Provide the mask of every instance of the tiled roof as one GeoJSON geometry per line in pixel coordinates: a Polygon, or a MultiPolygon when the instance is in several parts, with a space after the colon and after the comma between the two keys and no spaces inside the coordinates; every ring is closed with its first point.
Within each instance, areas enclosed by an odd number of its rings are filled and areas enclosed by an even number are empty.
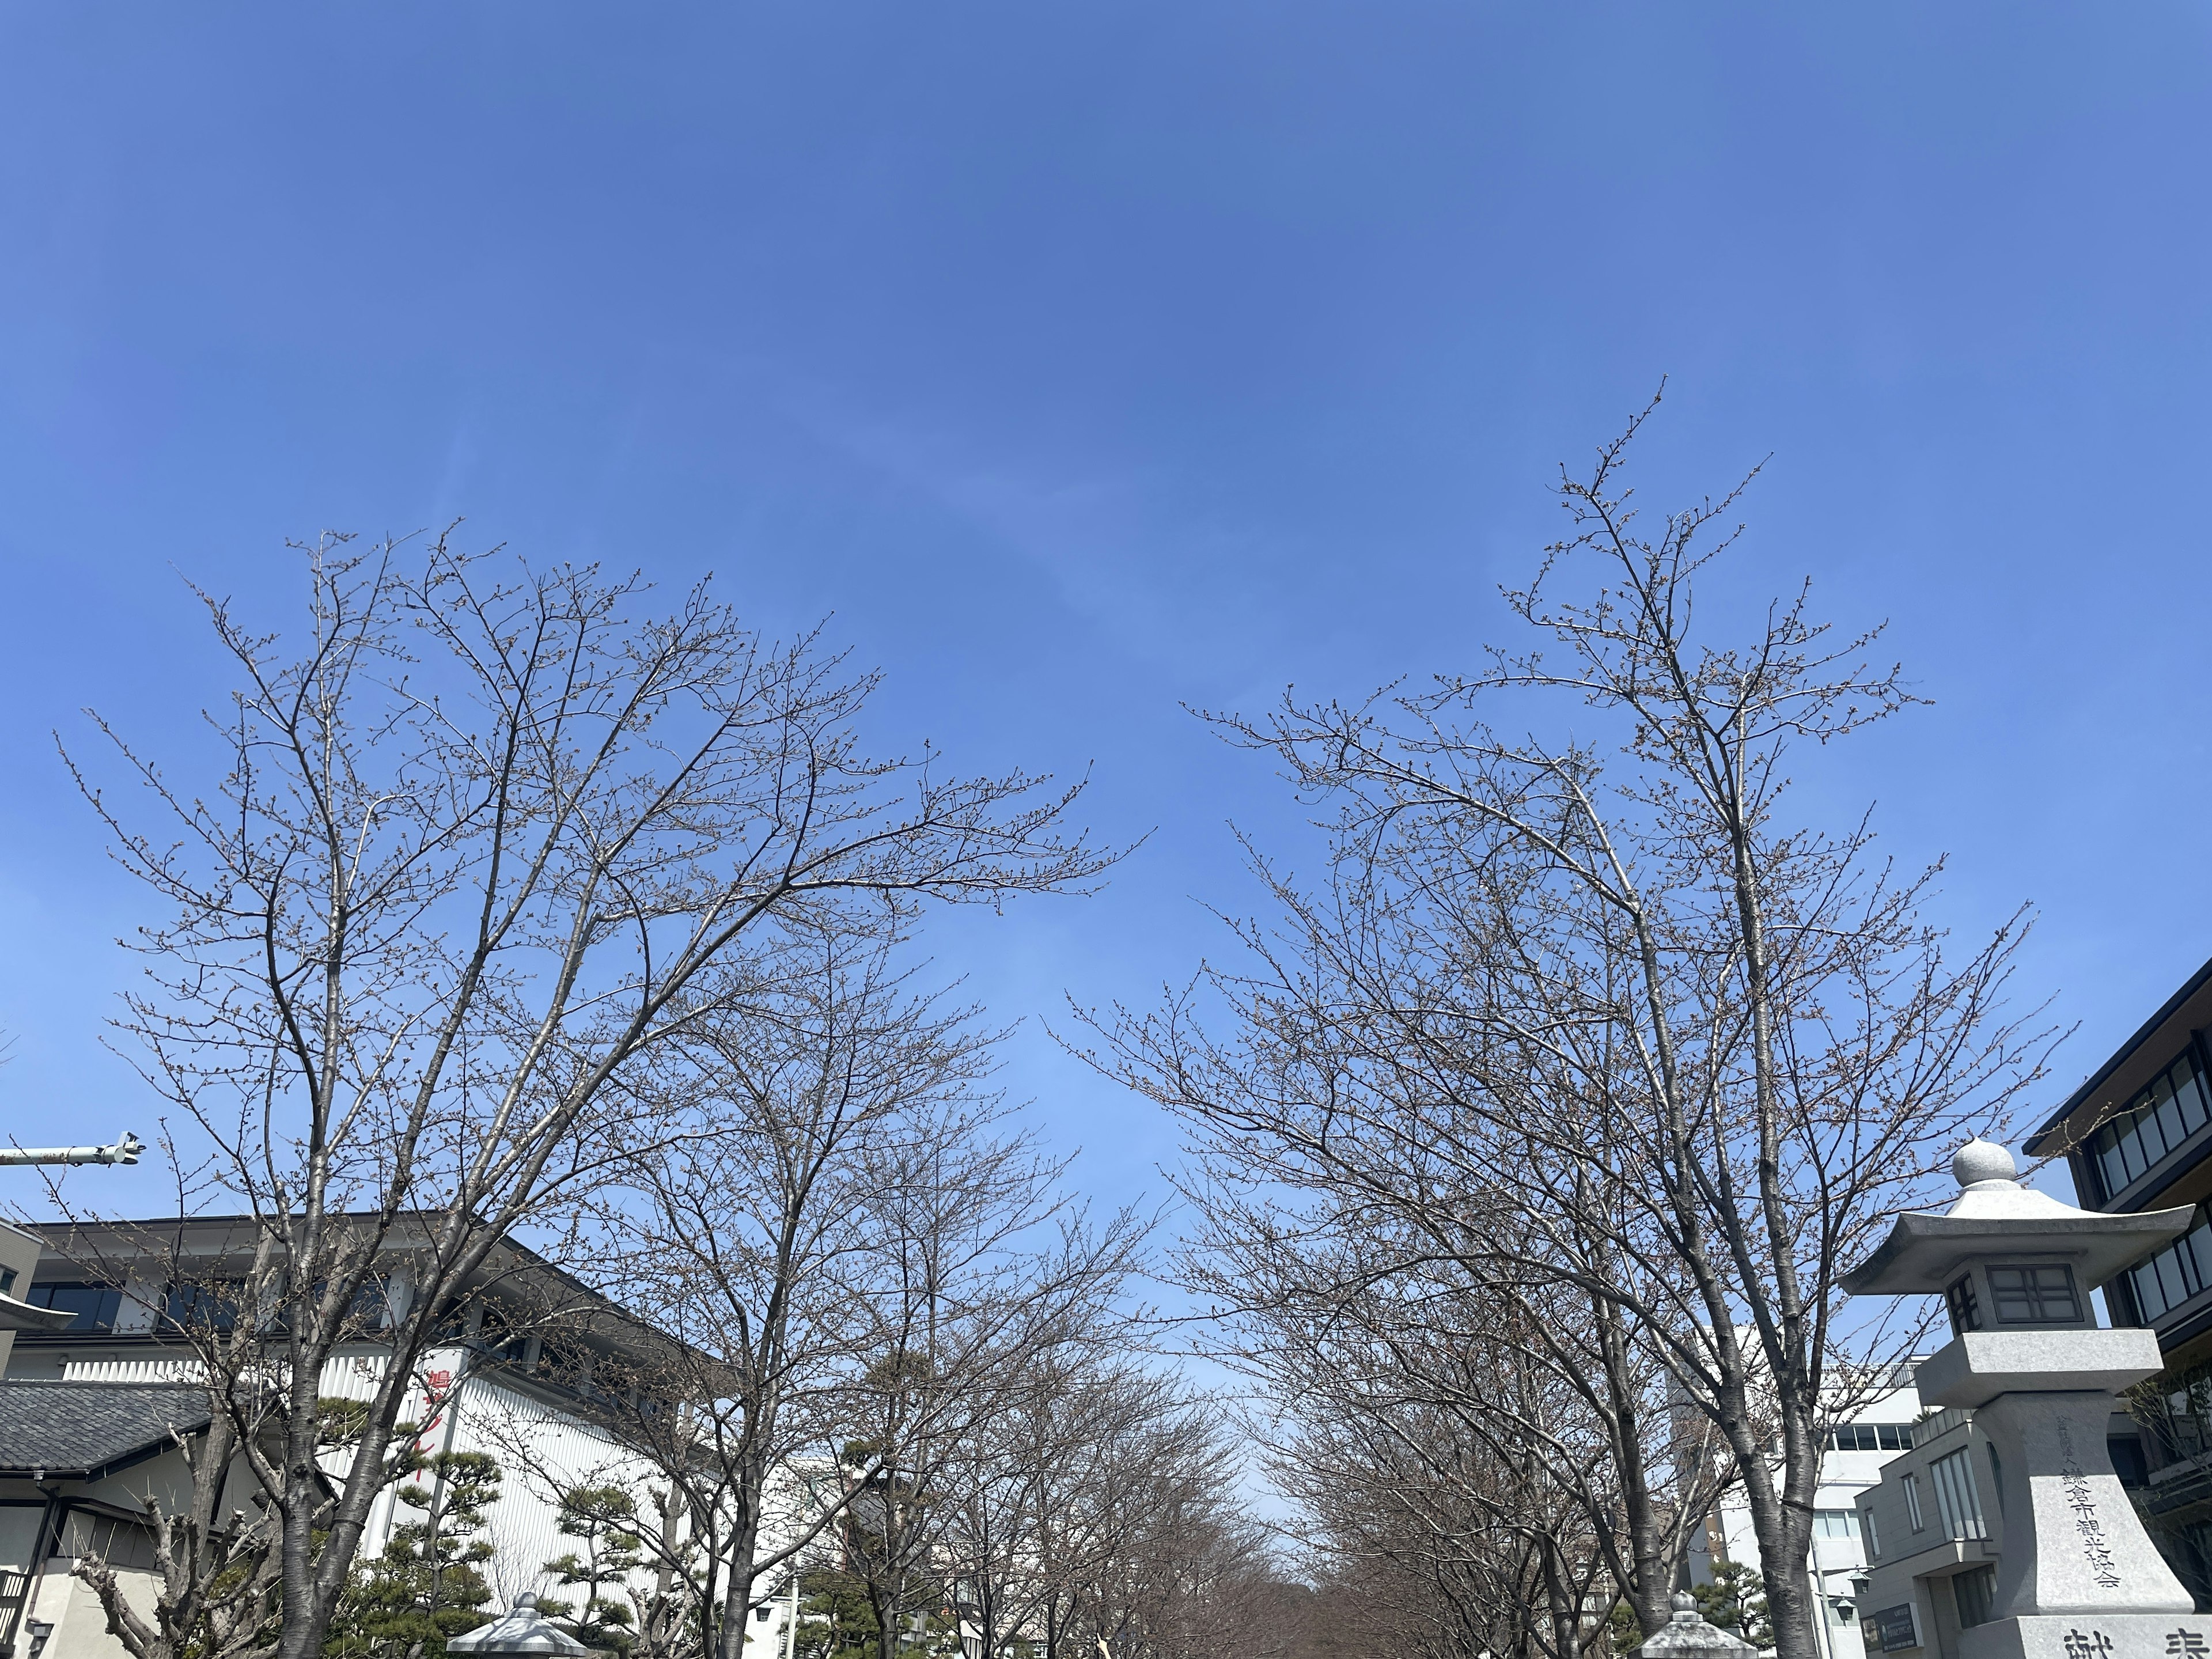
{"type": "Polygon", "coordinates": [[[0,1474],[19,1475],[43,1470],[47,1476],[83,1477],[171,1443],[174,1434],[191,1435],[210,1422],[207,1390],[197,1386],[98,1383],[11,1380],[0,1382],[0,1474]]]}

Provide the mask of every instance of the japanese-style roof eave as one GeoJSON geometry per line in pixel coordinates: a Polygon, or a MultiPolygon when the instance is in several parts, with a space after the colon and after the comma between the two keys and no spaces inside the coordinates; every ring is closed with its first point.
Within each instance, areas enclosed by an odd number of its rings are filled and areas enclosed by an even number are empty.
{"type": "Polygon", "coordinates": [[[2023,1143],[2023,1149],[2030,1157],[2044,1157],[2047,1152],[2064,1150],[2059,1135],[2070,1117],[2091,1099],[2123,1066],[2194,997],[2212,982],[2212,960],[2208,960],[2080,1085],[2023,1143]]]}
{"type": "Polygon", "coordinates": [[[42,1333],[58,1331],[68,1325],[75,1316],[73,1310],[40,1307],[5,1294],[0,1294],[0,1331],[42,1333]]]}

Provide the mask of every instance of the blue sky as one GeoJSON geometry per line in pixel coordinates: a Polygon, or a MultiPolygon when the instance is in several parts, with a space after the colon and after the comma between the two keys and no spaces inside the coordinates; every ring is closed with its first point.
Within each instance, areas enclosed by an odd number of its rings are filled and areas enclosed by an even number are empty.
{"type": "Polygon", "coordinates": [[[89,703],[160,750],[225,688],[180,578],[240,597],[276,626],[298,592],[285,537],[406,531],[451,519],[539,558],[602,557],[679,585],[706,571],[772,632],[815,622],[890,675],[877,727],[886,749],[933,740],[970,767],[1093,768],[1091,820],[1113,838],[1155,832],[1100,897],[951,919],[930,934],[938,959],[1023,1030],[1009,1073],[1107,1195],[1152,1188],[1172,1133],[1056,1052],[1038,1025],[1066,997],[1149,1001],[1219,941],[1201,903],[1251,903],[1227,826],[1295,827],[1266,766],[1210,740],[1178,705],[1257,707],[1287,683],[1331,694],[1468,662],[1558,520],[1547,488],[1672,376],[1637,476],[1655,506],[1720,486],[1771,452],[1725,598],[1747,603],[1810,574],[1822,610],[1852,627],[1880,620],[1932,707],[1816,765],[1807,785],[1817,811],[1871,799],[1900,857],[1952,854],[1940,919],[1976,934],[2023,899],[2042,909],[2021,987],[2078,1023],[2052,1100],[2212,951],[2206,750],[2212,575],[2200,489],[2210,404],[2208,13],[2178,3],[2122,7],[1062,3],[1020,5],[0,7],[0,1127],[27,1141],[152,1127],[133,1079],[100,1044],[130,964],[112,940],[146,918],[53,756],[89,703]]]}

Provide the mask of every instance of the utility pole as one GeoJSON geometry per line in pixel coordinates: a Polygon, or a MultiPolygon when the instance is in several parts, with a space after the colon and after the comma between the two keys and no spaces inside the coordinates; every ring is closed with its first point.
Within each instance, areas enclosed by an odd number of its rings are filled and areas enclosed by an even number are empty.
{"type": "Polygon", "coordinates": [[[132,1133],[125,1131],[112,1146],[43,1148],[24,1148],[15,1146],[0,1146],[0,1166],[107,1164],[137,1165],[145,1146],[132,1133]]]}

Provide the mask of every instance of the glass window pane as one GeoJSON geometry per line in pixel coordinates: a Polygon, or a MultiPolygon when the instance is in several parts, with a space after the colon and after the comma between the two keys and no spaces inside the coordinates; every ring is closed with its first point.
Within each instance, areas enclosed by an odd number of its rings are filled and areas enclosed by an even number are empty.
{"type": "Polygon", "coordinates": [[[1936,1478],[1939,1504],[1949,1537],[1982,1539],[1985,1534],[1973,1472],[1965,1449],[1937,1460],[1931,1467],[1931,1474],[1936,1478]]]}
{"type": "Polygon", "coordinates": [[[2127,1183],[2127,1176],[2124,1161],[2115,1145],[2108,1143],[2099,1153],[2097,1160],[2105,1194],[2107,1198],[2121,1190],[2127,1183]]]}
{"type": "Polygon", "coordinates": [[[2131,1270],[2129,1276],[2140,1317],[2148,1322],[2154,1321],[2164,1313],[2166,1305],[2159,1291],[2155,1274],[2149,1264],[2131,1270]]]}
{"type": "Polygon", "coordinates": [[[2208,1119],[2201,1077],[2192,1054],[2185,1056],[2174,1069],[2175,1092],[2185,1125],[2191,1133],[2204,1126],[2208,1119]]]}
{"type": "Polygon", "coordinates": [[[2157,1115],[2157,1102],[2151,1091],[2147,1089],[2138,1097],[2138,1119],[2135,1130],[2142,1147],[2142,1158],[2146,1167],[2156,1164],[2165,1153],[2160,1121],[2157,1115]]]}
{"type": "Polygon", "coordinates": [[[2046,1265],[2035,1269],[2033,1276],[2040,1318],[2046,1320],[2073,1320],[2080,1316],[2074,1293],[2070,1270],[2061,1265],[2046,1265]]]}
{"type": "Polygon", "coordinates": [[[63,1281],[34,1285],[27,1298],[32,1304],[74,1314],[72,1321],[62,1328],[70,1331],[111,1329],[119,1310],[120,1292],[115,1289],[92,1283],[63,1281]]]}
{"type": "Polygon", "coordinates": [[[1955,1575],[1952,1581],[1960,1627],[1969,1628],[1989,1622],[1992,1616],[1996,1567],[1985,1565],[1955,1575]]]}
{"type": "Polygon", "coordinates": [[[2172,1084],[2168,1077],[2161,1076],[2154,1085],[2156,1120],[2165,1151],[2170,1152],[2179,1146],[2185,1136],[2179,1107],[2173,1097],[2172,1084]]]}
{"type": "Polygon", "coordinates": [[[2151,1264],[2158,1276],[2162,1297],[2167,1306],[2173,1306],[2186,1299],[2188,1292],[2181,1279],[2176,1252],[2170,1248],[2159,1253],[2151,1264]]]}
{"type": "Polygon", "coordinates": [[[2186,1237],[2185,1242],[2193,1258],[2197,1267],[2197,1277],[2199,1286],[2212,1283],[2212,1227],[2201,1219],[2186,1237]]]}

